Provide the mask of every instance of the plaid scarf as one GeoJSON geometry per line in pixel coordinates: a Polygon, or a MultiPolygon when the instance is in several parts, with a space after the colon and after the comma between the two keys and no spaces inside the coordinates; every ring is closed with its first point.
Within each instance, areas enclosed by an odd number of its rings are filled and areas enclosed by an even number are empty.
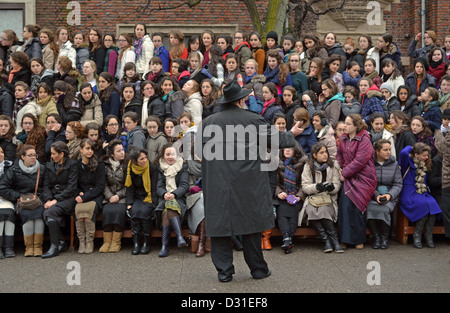
{"type": "Polygon", "coordinates": [[[14,106],[13,111],[13,122],[16,124],[22,122],[17,120],[16,121],[18,112],[26,105],[30,102],[35,100],[35,98],[32,92],[30,90],[27,95],[23,98],[21,99],[17,99],[14,106]]]}
{"type": "Polygon", "coordinates": [[[291,163],[294,157],[290,157],[283,161],[285,167],[284,176],[284,184],[286,191],[290,196],[290,194],[294,194],[297,192],[296,183],[296,173],[291,163]]]}

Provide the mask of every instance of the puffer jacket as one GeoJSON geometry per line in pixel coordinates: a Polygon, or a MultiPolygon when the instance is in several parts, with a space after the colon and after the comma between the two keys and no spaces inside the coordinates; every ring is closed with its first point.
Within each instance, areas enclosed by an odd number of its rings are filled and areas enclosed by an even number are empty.
{"type": "Polygon", "coordinates": [[[126,168],[125,170],[121,164],[117,169],[114,170],[109,159],[104,160],[106,180],[105,187],[103,192],[104,198],[103,203],[109,203],[109,200],[112,196],[117,195],[119,196],[119,201],[116,203],[126,203],[126,189],[125,185],[126,175],[126,168]]]}
{"type": "Polygon", "coordinates": [[[150,68],[149,64],[150,60],[153,56],[154,52],[154,45],[149,35],[145,35],[143,38],[142,51],[142,55],[140,56],[136,55],[136,64],[137,72],[141,74],[142,75],[149,72],[150,68]]]}
{"type": "Polygon", "coordinates": [[[370,115],[374,113],[385,113],[383,109],[381,101],[382,97],[381,92],[375,84],[369,88],[366,94],[361,96],[361,115],[365,122],[369,125],[370,115]]]}

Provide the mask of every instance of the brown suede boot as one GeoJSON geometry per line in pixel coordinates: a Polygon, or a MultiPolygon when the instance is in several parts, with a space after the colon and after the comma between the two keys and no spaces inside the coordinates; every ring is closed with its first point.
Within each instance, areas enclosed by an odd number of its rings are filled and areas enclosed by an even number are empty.
{"type": "Polygon", "coordinates": [[[82,220],[78,219],[75,223],[77,234],[78,240],[79,238],[79,246],[78,253],[82,254],[85,253],[86,247],[86,230],[85,221],[83,218],[82,220]]]}
{"type": "Polygon", "coordinates": [[[34,252],[33,237],[35,236],[31,235],[29,236],[24,236],[25,252],[24,256],[26,257],[30,257],[34,256],[34,252]]]}
{"type": "Polygon", "coordinates": [[[110,247],[108,252],[114,252],[112,253],[119,252],[121,249],[121,240],[123,233],[124,232],[117,232],[113,231],[112,235],[112,239],[110,247]]]}
{"type": "Polygon", "coordinates": [[[99,250],[100,253],[103,253],[110,252],[111,244],[112,244],[113,232],[103,232],[103,244],[99,250]]]}
{"type": "Polygon", "coordinates": [[[35,232],[34,237],[34,256],[37,257],[41,256],[43,252],[42,247],[44,236],[44,234],[36,234],[35,232]]]}
{"type": "Polygon", "coordinates": [[[85,220],[86,230],[86,248],[85,253],[88,254],[93,253],[94,249],[94,244],[95,228],[95,224],[92,220],[88,219],[85,220]]]}

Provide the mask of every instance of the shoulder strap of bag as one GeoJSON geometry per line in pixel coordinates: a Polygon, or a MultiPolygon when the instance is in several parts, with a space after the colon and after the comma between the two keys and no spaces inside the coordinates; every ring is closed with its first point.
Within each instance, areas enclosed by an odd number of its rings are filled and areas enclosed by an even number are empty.
{"type": "Polygon", "coordinates": [[[410,167],[410,165],[407,170],[403,176],[403,181],[409,171],[410,167]]]}
{"type": "Polygon", "coordinates": [[[36,185],[35,188],[35,193],[33,194],[37,195],[38,186],[40,173],[40,166],[39,164],[37,175],[36,185]]]}

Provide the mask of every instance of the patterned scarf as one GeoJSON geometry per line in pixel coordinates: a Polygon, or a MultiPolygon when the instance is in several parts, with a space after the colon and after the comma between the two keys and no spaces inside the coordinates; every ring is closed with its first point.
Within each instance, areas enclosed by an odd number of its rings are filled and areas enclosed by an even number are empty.
{"type": "Polygon", "coordinates": [[[286,159],[283,163],[285,167],[284,176],[284,185],[286,190],[289,195],[294,194],[297,192],[296,183],[296,173],[291,163],[293,159],[293,157],[291,157],[286,159]]]}
{"type": "Polygon", "coordinates": [[[18,112],[26,105],[30,102],[35,100],[35,98],[32,92],[30,90],[27,95],[23,98],[21,99],[17,99],[13,110],[13,122],[17,124],[17,123],[21,121],[16,121],[18,112]]]}
{"type": "Polygon", "coordinates": [[[136,60],[142,55],[143,47],[143,39],[144,37],[141,38],[135,41],[134,45],[136,56],[136,60]]]}

